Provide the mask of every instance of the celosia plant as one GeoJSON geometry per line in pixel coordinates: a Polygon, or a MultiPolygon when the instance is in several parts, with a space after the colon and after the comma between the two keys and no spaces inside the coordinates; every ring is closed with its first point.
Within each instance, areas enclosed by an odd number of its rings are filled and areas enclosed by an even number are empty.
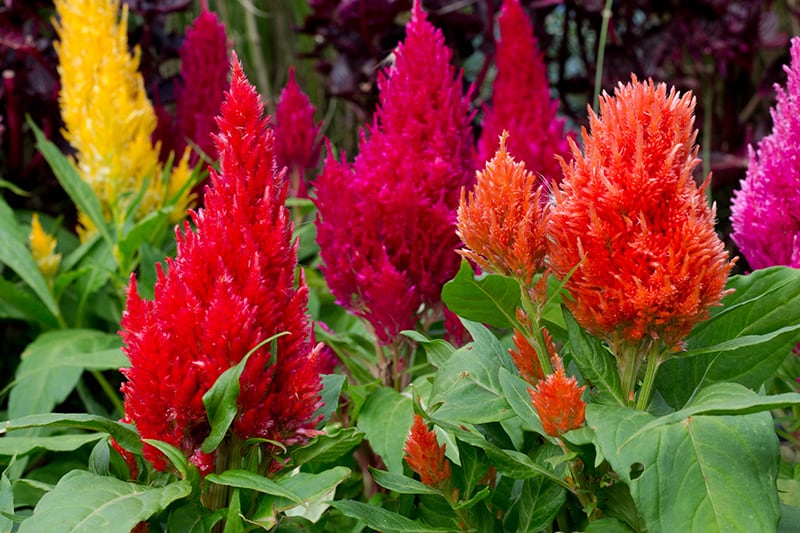
{"type": "MultiPolygon", "coordinates": [[[[58,0],[55,4],[59,18],[56,24],[59,40],[54,44],[59,57],[59,71],[61,82],[59,101],[65,126],[64,136],[76,151],[75,165],[82,179],[90,185],[101,204],[107,219],[113,217],[118,222],[124,219],[127,206],[149,180],[148,186],[137,211],[139,218],[171,201],[179,207],[177,220],[182,217],[189,202],[189,191],[185,190],[178,199],[169,197],[169,191],[180,191],[190,175],[185,166],[165,181],[158,157],[159,148],[151,143],[151,136],[156,126],[156,115],[145,91],[142,78],[138,72],[139,50],[134,48],[132,55],[128,48],[127,31],[128,8],[117,0],[58,0]]],[[[84,238],[93,232],[93,223],[81,212],[80,221],[84,238]]]]}
{"type": "Polygon", "coordinates": [[[420,415],[415,415],[412,426],[404,446],[405,460],[420,477],[422,483],[432,487],[445,488],[449,482],[452,474],[449,460],[445,458],[446,444],[439,446],[435,431],[428,428],[420,415]]]}
{"type": "Polygon", "coordinates": [[[194,149],[189,162],[196,165],[202,152],[209,162],[216,160],[218,155],[212,137],[218,130],[214,119],[219,109],[228,85],[229,61],[229,43],[224,26],[214,12],[208,10],[207,0],[202,0],[201,12],[187,31],[179,53],[181,61],[180,80],[175,87],[175,119],[163,108],[158,109],[159,121],[155,136],[162,142],[161,159],[166,159],[171,151],[181,155],[187,147],[194,149]]]}
{"type": "MultiPolygon", "coordinates": [[[[131,366],[123,371],[128,380],[123,386],[126,413],[144,439],[160,439],[180,449],[205,474],[240,463],[237,452],[246,439],[264,439],[265,465],[281,466],[270,462],[289,446],[304,443],[315,433],[313,413],[320,406],[318,349],[309,347],[306,281],[295,276],[297,243],[292,243],[292,225],[285,207],[286,185],[283,174],[275,170],[273,137],[260,97],[248,82],[238,62],[234,61],[231,85],[222,107],[216,144],[220,155],[220,172],[211,171],[211,185],[205,195],[206,208],[190,214],[193,226],[186,222],[177,233],[177,256],[167,260],[167,270],[159,269],[153,302],[138,296],[136,278],[131,279],[121,333],[131,366]],[[231,453],[201,449],[211,429],[203,398],[222,373],[238,363],[252,351],[239,380],[238,410],[226,438],[236,444],[219,448],[231,453]],[[264,347],[263,342],[283,333],[264,347]]],[[[158,469],[165,469],[164,457],[154,448],[145,444],[145,455],[158,469]]]]}
{"type": "Polygon", "coordinates": [[[777,104],[771,111],[774,125],[773,132],[759,141],[757,151],[750,147],[749,162],[746,179],[741,183],[741,190],[735,192],[731,208],[732,238],[752,268],[756,269],[776,265],[785,265],[800,269],[800,218],[796,215],[800,200],[800,151],[797,144],[797,138],[800,133],[800,38],[794,37],[791,46],[791,64],[785,67],[788,77],[785,89],[776,84],[777,104]]]}
{"type": "Polygon", "coordinates": [[[555,192],[555,203],[548,228],[551,241],[549,263],[558,278],[567,278],[565,286],[572,297],[565,302],[579,323],[591,333],[608,341],[617,355],[624,391],[632,393],[641,360],[649,353],[648,362],[656,367],[664,354],[680,349],[682,341],[695,324],[709,317],[709,308],[718,304],[725,293],[725,284],[732,265],[714,228],[715,209],[708,205],[705,193],[709,180],[698,188],[691,173],[698,164],[693,115],[695,100],[690,92],[683,95],[651,81],[641,83],[633,75],[631,83],[618,85],[613,96],[601,95],[599,116],[589,110],[591,133],[583,132],[583,152],[571,141],[574,161],[562,163],[565,177],[560,190],[555,192]]]}
{"type": "Polygon", "coordinates": [[[276,160],[279,167],[286,166],[290,187],[289,195],[308,198],[308,172],[316,168],[319,163],[322,140],[320,136],[321,123],[315,123],[314,116],[315,109],[306,95],[302,92],[295,79],[294,68],[290,68],[288,81],[281,93],[275,109],[276,160]]]}
{"type": "Polygon", "coordinates": [[[504,0],[502,10],[498,20],[500,34],[495,57],[497,72],[492,88],[492,105],[486,108],[478,148],[478,165],[493,157],[498,147],[498,137],[504,129],[509,132],[508,150],[518,160],[524,162],[528,170],[541,178],[547,184],[561,179],[561,171],[555,155],[567,157],[569,151],[564,128],[564,120],[556,117],[558,102],[551,98],[546,67],[530,22],[518,0],[504,0]]]}
{"type": "Polygon", "coordinates": [[[342,306],[368,321],[382,345],[393,344],[401,330],[411,328],[421,316],[439,318],[441,286],[457,271],[459,257],[454,251],[460,246],[455,231],[455,214],[461,187],[473,182],[473,150],[469,124],[470,116],[468,100],[462,95],[461,80],[450,63],[452,53],[444,46],[442,34],[428,22],[419,2],[415,1],[405,41],[396,48],[394,65],[379,76],[380,102],[374,123],[362,136],[359,153],[352,166],[329,155],[317,185],[318,235],[324,274],[331,290],[342,306]]]}
{"type": "Polygon", "coordinates": [[[39,269],[46,280],[52,280],[58,270],[63,255],[55,252],[57,244],[56,238],[50,234],[46,233],[39,220],[38,213],[33,213],[31,223],[31,230],[29,236],[29,241],[32,255],[39,269]]]}
{"type": "Polygon", "coordinates": [[[585,402],[580,398],[586,386],[579,386],[575,377],[567,377],[563,368],[558,366],[554,373],[549,375],[538,383],[536,387],[529,389],[532,402],[542,423],[543,430],[550,436],[558,437],[571,430],[581,427],[585,419],[585,402]]]}

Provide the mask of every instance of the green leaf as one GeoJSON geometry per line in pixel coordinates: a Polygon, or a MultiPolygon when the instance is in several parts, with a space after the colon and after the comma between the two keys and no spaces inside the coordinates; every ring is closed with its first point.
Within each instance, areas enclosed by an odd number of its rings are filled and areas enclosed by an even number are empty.
{"type": "Polygon", "coordinates": [[[781,518],[778,527],[778,533],[795,533],[800,530],[800,508],[787,505],[781,504],[781,518]]]}
{"type": "Polygon", "coordinates": [[[319,464],[331,463],[350,451],[361,443],[364,437],[363,433],[352,427],[347,427],[328,434],[324,434],[315,438],[305,446],[294,449],[291,453],[294,465],[299,466],[303,465],[312,461],[319,464]]]}
{"type": "Polygon", "coordinates": [[[413,413],[412,400],[407,396],[403,395],[388,387],[380,387],[367,400],[358,418],[357,428],[365,434],[375,452],[380,455],[389,471],[402,474],[403,469],[404,445],[413,421],[413,413]]]}
{"type": "Polygon", "coordinates": [[[205,533],[212,530],[213,526],[222,519],[224,515],[222,509],[213,513],[206,508],[192,502],[177,508],[170,513],[167,523],[167,527],[166,531],[172,532],[189,533],[205,533]]]}
{"type": "Polygon", "coordinates": [[[250,471],[242,470],[229,470],[219,474],[210,474],[206,476],[205,480],[214,484],[228,486],[256,491],[262,493],[278,496],[288,499],[296,504],[301,504],[303,499],[293,491],[269,479],[250,471]]]}
{"type": "Polygon", "coordinates": [[[230,498],[224,526],[223,533],[245,533],[246,530],[241,509],[240,497],[238,489],[234,489],[230,498]]]}
{"type": "Polygon", "coordinates": [[[485,275],[477,279],[468,261],[463,260],[459,270],[454,279],[446,283],[442,290],[442,299],[449,309],[460,316],[472,321],[485,323],[497,327],[511,328],[517,326],[516,309],[520,303],[520,287],[517,281],[511,278],[493,274],[485,275]]]}
{"type": "Polygon", "coordinates": [[[44,495],[35,508],[32,516],[21,525],[18,533],[51,533],[95,531],[129,533],[134,526],[166,508],[173,502],[188,496],[191,490],[189,483],[184,481],[175,482],[160,488],[150,488],[137,484],[124,482],[114,478],[98,476],[85,471],[73,471],[63,476],[52,491],[44,495]]]}
{"type": "Polygon", "coordinates": [[[429,363],[436,368],[441,367],[449,358],[456,349],[448,342],[442,339],[430,339],[421,333],[414,330],[405,330],[400,333],[411,339],[424,348],[429,363]]]}
{"type": "Polygon", "coordinates": [[[350,470],[344,467],[335,467],[316,474],[301,472],[276,480],[279,485],[299,496],[303,501],[300,505],[288,499],[280,497],[266,496],[260,500],[257,510],[250,519],[265,528],[270,528],[275,524],[277,514],[283,512],[288,516],[301,516],[315,523],[328,507],[328,500],[333,498],[337,486],[350,476],[350,470]]]}
{"type": "Polygon", "coordinates": [[[22,456],[41,449],[63,452],[75,450],[86,444],[99,440],[105,436],[99,432],[92,434],[76,434],[52,436],[40,436],[20,437],[6,436],[0,440],[0,455],[5,456],[22,456]]]}
{"type": "Polygon", "coordinates": [[[347,479],[351,475],[351,471],[347,468],[342,466],[337,466],[318,473],[299,472],[286,477],[281,478],[276,482],[283,488],[299,496],[303,504],[308,504],[317,500],[323,495],[347,479]]]}
{"type": "Polygon", "coordinates": [[[149,213],[135,224],[119,241],[118,246],[120,254],[120,265],[130,265],[135,254],[143,242],[154,242],[154,236],[164,235],[164,229],[170,225],[169,216],[172,208],[163,208],[149,213]]]}
{"type": "Polygon", "coordinates": [[[361,520],[370,528],[386,533],[415,533],[442,532],[452,532],[452,528],[437,528],[411,520],[400,515],[382,508],[351,500],[332,501],[331,505],[347,516],[361,520]]]}
{"type": "Polygon", "coordinates": [[[474,323],[465,322],[475,341],[455,351],[437,372],[434,380],[429,404],[438,418],[461,421],[475,424],[499,421],[510,417],[514,414],[506,398],[499,379],[499,369],[504,368],[515,368],[508,355],[494,336],[483,327],[474,323]]]}
{"type": "Polygon", "coordinates": [[[619,375],[614,357],[599,340],[585,332],[578,324],[570,312],[565,307],[563,314],[567,329],[569,342],[567,349],[581,374],[597,393],[597,402],[616,404],[622,406],[627,405],[622,393],[619,375]]]}
{"type": "Polygon", "coordinates": [[[29,286],[19,286],[0,277],[0,317],[37,322],[45,329],[58,329],[58,321],[52,313],[32,291],[29,286]]]}
{"type": "Polygon", "coordinates": [[[97,431],[110,434],[122,448],[137,454],[141,453],[142,447],[140,436],[131,425],[113,420],[100,416],[85,414],[69,414],[51,413],[32,415],[7,421],[0,425],[0,435],[15,431],[31,428],[71,428],[97,431]]]}
{"type": "Polygon", "coordinates": [[[731,381],[756,390],[770,378],[800,340],[800,270],[783,267],[773,267],[755,271],[748,275],[731,277],[727,287],[736,290],[724,298],[721,307],[712,308],[712,318],[696,326],[686,340],[687,351],[665,362],[659,370],[656,385],[663,398],[674,408],[681,408],[697,389],[711,383],[731,381]]]}
{"type": "Polygon", "coordinates": [[[522,421],[522,425],[523,429],[536,432],[541,435],[545,435],[538,414],[533,406],[530,395],[528,391],[530,386],[525,380],[503,368],[499,369],[499,380],[503,393],[512,409],[522,421]]]}
{"type": "Polygon", "coordinates": [[[615,518],[603,518],[589,523],[585,529],[585,533],[633,533],[633,531],[623,522],[615,518]]]}
{"type": "Polygon", "coordinates": [[[36,137],[37,149],[45,158],[62,187],[79,210],[86,214],[97,228],[100,234],[110,247],[113,247],[113,242],[106,222],[103,216],[101,205],[90,186],[82,180],[74,166],[60,151],[54,144],[47,139],[41,131],[33,122],[28,121],[36,137]]]}
{"type": "Polygon", "coordinates": [[[515,506],[519,514],[517,532],[538,532],[544,530],[551,524],[566,501],[566,490],[562,487],[543,477],[535,477],[524,480],[519,498],[515,506]]]}
{"type": "Polygon", "coordinates": [[[289,334],[288,332],[282,332],[263,341],[253,348],[235,365],[221,373],[215,382],[203,396],[202,400],[206,410],[211,429],[208,436],[201,445],[201,450],[205,453],[210,453],[218,447],[224,438],[238,411],[238,397],[240,390],[239,380],[249,358],[254,353],[260,348],[281,336],[289,334]]]}
{"type": "Polygon", "coordinates": [[[84,370],[100,370],[117,369],[129,363],[119,348],[121,343],[118,336],[94,330],[78,329],[69,329],[46,332],[41,335],[25,349],[10,393],[8,411],[9,418],[18,418],[25,415],[50,412],[54,407],[64,401],[74,388],[84,370]]]}
{"type": "Polygon", "coordinates": [[[740,416],[719,416],[697,415],[663,423],[650,414],[624,407],[590,404],[586,411],[587,424],[595,431],[597,445],[622,481],[628,485],[631,495],[650,533],[685,531],[773,531],[779,519],[778,497],[775,489],[779,449],[771,416],[766,412],[740,416]]]}
{"type": "Polygon", "coordinates": [[[312,417],[313,418],[319,415],[323,415],[320,424],[325,423],[336,410],[338,406],[343,387],[346,383],[346,376],[339,374],[328,374],[321,377],[322,384],[321,399],[323,403],[322,407],[318,409],[312,417]]]}
{"type": "Polygon", "coordinates": [[[0,531],[6,532],[10,532],[13,530],[14,522],[6,517],[14,514],[14,496],[11,483],[5,470],[0,476],[0,514],[0,531]]]}
{"type": "Polygon", "coordinates": [[[402,494],[434,494],[441,495],[441,491],[404,475],[394,473],[380,470],[370,467],[373,478],[377,484],[389,490],[402,494]]]}
{"type": "Polygon", "coordinates": [[[0,263],[4,264],[17,274],[33,291],[52,315],[56,318],[60,316],[60,311],[48,285],[37,265],[27,246],[27,232],[24,232],[15,219],[13,212],[1,197],[0,200],[0,263]]]}
{"type": "Polygon", "coordinates": [[[188,481],[191,485],[193,494],[198,494],[200,489],[201,477],[198,468],[192,463],[188,459],[181,450],[165,442],[152,439],[144,439],[144,442],[157,449],[166,456],[184,480],[188,481]]]}

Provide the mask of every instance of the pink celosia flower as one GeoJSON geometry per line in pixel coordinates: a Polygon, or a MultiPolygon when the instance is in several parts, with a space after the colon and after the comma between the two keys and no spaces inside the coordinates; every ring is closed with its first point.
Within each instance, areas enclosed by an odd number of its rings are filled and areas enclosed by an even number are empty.
{"type": "Polygon", "coordinates": [[[508,151],[518,160],[524,162],[528,170],[543,179],[548,184],[552,181],[560,181],[562,173],[555,155],[567,156],[569,151],[564,129],[564,120],[556,118],[557,101],[551,99],[546,67],[530,22],[518,0],[504,0],[502,11],[498,19],[500,36],[496,51],[496,63],[497,73],[493,86],[491,107],[487,108],[482,131],[478,146],[478,163],[479,167],[494,156],[498,148],[498,139],[503,130],[509,131],[508,151]]]}
{"type": "MultiPolygon", "coordinates": [[[[264,340],[283,332],[290,333],[253,352],[241,376],[238,410],[230,431],[240,439],[262,438],[288,445],[306,442],[314,432],[313,412],[320,406],[318,349],[310,349],[307,311],[307,288],[304,278],[295,276],[297,243],[292,243],[292,226],[285,206],[286,182],[274,165],[273,135],[260,98],[235,59],[230,88],[222,106],[216,143],[220,156],[220,172],[211,171],[211,185],[205,194],[206,209],[191,213],[192,225],[187,222],[176,232],[177,253],[158,274],[153,302],[138,296],[135,276],[131,280],[121,333],[132,367],[122,370],[128,381],[122,385],[127,417],[135,423],[143,439],[159,439],[180,448],[205,475],[215,469],[216,453],[206,454],[200,448],[210,429],[202,398],[219,376],[264,340]]],[[[145,457],[162,470],[166,461],[155,448],[145,445],[145,457]]],[[[277,448],[269,447],[268,452],[278,454],[277,448]]]]}
{"type": "Polygon", "coordinates": [[[281,94],[275,110],[276,160],[279,168],[286,166],[290,185],[289,195],[307,198],[307,172],[317,167],[320,157],[321,144],[320,131],[321,124],[314,121],[314,107],[295,81],[294,68],[289,71],[289,79],[281,94]]]}
{"type": "Polygon", "coordinates": [[[435,431],[429,430],[420,415],[415,414],[413,423],[404,447],[405,460],[420,477],[422,483],[432,487],[443,488],[448,484],[451,478],[451,468],[450,463],[445,457],[446,444],[439,446],[435,431]]]}
{"type": "Polygon", "coordinates": [[[394,66],[379,76],[380,104],[373,124],[362,136],[359,154],[351,167],[330,155],[317,183],[318,239],[328,285],[340,304],[352,312],[369,320],[382,344],[392,343],[400,330],[413,327],[422,303],[428,308],[439,306],[442,285],[457,272],[459,240],[455,232],[455,214],[461,188],[470,185],[473,179],[473,153],[468,99],[462,96],[461,81],[450,62],[452,54],[444,45],[442,34],[428,22],[419,2],[415,0],[405,42],[396,47],[394,66]]]}
{"type": "Polygon", "coordinates": [[[785,68],[788,76],[785,90],[776,84],[777,104],[771,111],[774,124],[772,133],[761,140],[756,151],[750,146],[749,153],[749,164],[746,179],[742,182],[740,191],[736,191],[731,208],[732,238],[752,268],[757,269],[775,265],[782,265],[800,268],[800,217],[797,210],[800,205],[800,148],[797,140],[800,135],[800,37],[795,37],[791,43],[791,64],[785,68]]]}
{"type": "MultiPolygon", "coordinates": [[[[209,11],[204,0],[202,11],[189,29],[179,52],[181,60],[180,82],[175,88],[175,115],[174,120],[164,108],[159,109],[159,122],[156,136],[162,143],[162,159],[172,151],[179,156],[187,146],[193,145],[213,161],[218,156],[213,138],[218,130],[214,119],[221,105],[224,93],[228,86],[229,62],[229,45],[224,26],[215,13],[209,11]]],[[[199,158],[199,153],[193,152],[189,165],[194,166],[199,158]]]]}
{"type": "Polygon", "coordinates": [[[644,338],[662,340],[667,349],[677,348],[695,324],[708,316],[710,307],[718,304],[726,292],[725,286],[732,264],[714,228],[715,209],[708,206],[704,186],[698,188],[691,173],[699,162],[693,129],[695,101],[690,92],[680,96],[673,88],[668,94],[666,84],[640,83],[633,75],[631,83],[618,85],[614,96],[602,95],[599,116],[590,111],[590,133],[583,131],[583,152],[571,141],[574,159],[570,164],[564,163],[564,180],[556,195],[548,230],[550,237],[549,261],[554,273],[562,279],[575,269],[564,285],[573,297],[565,302],[581,325],[596,336],[615,342],[637,343],[644,338]]]}

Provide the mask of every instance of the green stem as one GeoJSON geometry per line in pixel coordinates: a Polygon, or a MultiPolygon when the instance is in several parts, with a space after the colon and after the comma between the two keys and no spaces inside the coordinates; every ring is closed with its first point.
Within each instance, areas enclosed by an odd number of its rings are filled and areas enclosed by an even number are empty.
{"type": "MultiPolygon", "coordinates": [[[[636,410],[646,411],[649,405],[654,387],[656,374],[661,362],[661,353],[650,353],[647,357],[647,362],[646,371],[643,384],[636,402],[636,410]]],[[[651,352],[658,352],[654,349],[651,349],[651,352]]]]}
{"type": "Polygon", "coordinates": [[[608,27],[611,16],[611,11],[613,0],[606,0],[604,8],[602,12],[602,21],[598,41],[598,47],[594,86],[594,94],[593,109],[597,112],[600,91],[601,89],[604,58],[608,31],[608,27]]]}
{"type": "Polygon", "coordinates": [[[534,306],[533,302],[530,298],[527,285],[520,280],[521,303],[530,324],[530,331],[528,331],[528,339],[531,343],[537,355],[540,365],[545,376],[553,373],[553,368],[550,357],[544,337],[542,333],[542,328],[540,322],[541,314],[541,310],[534,306]]]}
{"type": "Polygon", "coordinates": [[[122,401],[117,393],[102,373],[96,370],[92,370],[91,372],[94,378],[95,378],[114,407],[120,414],[120,416],[124,416],[125,410],[122,401]]]}
{"type": "Polygon", "coordinates": [[[617,361],[618,371],[620,376],[622,391],[624,398],[629,406],[634,406],[634,392],[638,374],[642,361],[641,352],[636,345],[623,341],[611,342],[617,361]]]}

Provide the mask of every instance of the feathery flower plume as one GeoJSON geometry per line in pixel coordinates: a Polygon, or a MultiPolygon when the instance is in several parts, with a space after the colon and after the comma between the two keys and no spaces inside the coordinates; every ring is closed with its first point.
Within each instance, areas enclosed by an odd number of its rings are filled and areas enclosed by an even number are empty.
{"type": "Polygon", "coordinates": [[[731,207],[732,237],[751,267],[755,269],[778,265],[800,268],[800,218],[796,215],[800,202],[800,152],[797,141],[800,130],[800,37],[794,37],[791,43],[791,64],[784,67],[788,77],[785,90],[776,84],[777,104],[771,111],[774,125],[772,133],[760,140],[757,151],[750,147],[748,171],[739,191],[735,192],[731,207]]]}
{"type": "Polygon", "coordinates": [[[452,54],[445,46],[442,34],[428,22],[418,0],[415,0],[405,40],[395,51],[396,64],[379,76],[380,103],[373,125],[362,135],[359,153],[352,166],[329,155],[322,173],[317,181],[318,235],[324,274],[331,290],[342,306],[371,323],[381,344],[391,344],[402,329],[414,327],[422,303],[427,311],[441,305],[441,286],[455,275],[459,262],[459,240],[455,232],[456,213],[461,187],[471,185],[474,173],[469,104],[461,90],[461,77],[450,63],[452,54]]]}
{"type": "MultiPolygon", "coordinates": [[[[153,302],[141,299],[137,292],[136,279],[132,276],[121,334],[131,366],[122,372],[128,380],[122,387],[127,417],[136,425],[143,439],[159,439],[180,448],[204,475],[214,470],[219,458],[200,449],[210,429],[202,398],[219,376],[266,339],[287,331],[273,342],[273,350],[266,345],[254,351],[241,374],[238,410],[227,438],[271,440],[286,446],[304,443],[315,434],[313,414],[320,405],[319,348],[310,348],[307,309],[307,287],[303,277],[295,278],[297,243],[292,241],[292,225],[285,207],[286,187],[284,176],[275,169],[273,138],[260,96],[246,79],[238,60],[234,58],[231,84],[218,119],[220,134],[215,138],[220,156],[220,172],[211,171],[211,183],[205,195],[205,209],[190,213],[193,226],[187,222],[176,231],[177,255],[167,260],[167,270],[159,269],[153,302]]],[[[156,468],[165,469],[164,457],[152,447],[145,445],[145,456],[156,468]]],[[[279,455],[279,447],[263,444],[269,454],[279,455]]]]}
{"type": "Polygon", "coordinates": [[[33,213],[29,238],[30,246],[32,255],[38,267],[45,279],[50,280],[54,277],[59,267],[62,254],[55,252],[57,242],[55,237],[45,232],[39,220],[38,213],[33,213]]]}
{"type": "Polygon", "coordinates": [[[643,339],[663,341],[665,349],[676,349],[695,324],[708,316],[710,306],[717,305],[725,293],[725,284],[732,265],[714,229],[715,208],[709,208],[704,191],[708,180],[698,189],[691,174],[699,162],[693,129],[695,100],[690,92],[683,95],[651,81],[641,83],[632,75],[632,83],[618,85],[614,96],[601,95],[599,117],[589,109],[591,134],[583,130],[584,152],[572,140],[573,162],[562,162],[564,177],[560,190],[555,191],[555,202],[548,228],[550,239],[549,261],[554,273],[562,279],[577,266],[565,285],[572,297],[566,302],[578,322],[593,335],[615,342],[637,343],[643,339]]]}
{"type": "Polygon", "coordinates": [[[493,159],[487,162],[484,170],[477,172],[476,185],[471,192],[462,190],[458,213],[457,234],[467,247],[460,254],[476,263],[485,271],[514,277],[529,285],[535,274],[542,269],[547,246],[546,228],[549,217],[550,205],[541,201],[542,187],[537,185],[538,180],[532,173],[527,171],[523,162],[518,162],[505,150],[508,134],[504,131],[500,137],[499,147],[493,159]]]}
{"type": "Polygon", "coordinates": [[[445,457],[446,444],[439,446],[437,438],[434,430],[428,430],[427,426],[420,415],[415,414],[413,423],[406,441],[404,448],[406,462],[420,477],[422,483],[435,488],[445,488],[451,478],[451,469],[450,462],[445,457]]]}
{"type": "MultiPolygon", "coordinates": [[[[185,39],[179,51],[181,62],[180,81],[175,88],[175,115],[174,120],[164,108],[159,109],[159,121],[156,137],[162,142],[161,157],[165,160],[170,152],[181,154],[190,146],[196,147],[213,162],[218,156],[213,137],[218,131],[215,119],[228,86],[228,76],[230,69],[229,44],[224,25],[214,12],[207,10],[207,2],[203,0],[201,12],[186,32],[185,39]]],[[[190,164],[195,167],[200,157],[198,151],[191,151],[190,164]]]]}
{"type": "Polygon", "coordinates": [[[567,377],[562,366],[558,365],[555,372],[539,382],[535,388],[529,388],[529,393],[533,404],[538,414],[545,433],[553,437],[558,437],[571,430],[581,427],[585,419],[585,402],[580,398],[586,386],[578,386],[577,380],[573,377],[567,377]]]}
{"type": "Polygon", "coordinates": [[[510,132],[508,150],[532,172],[548,184],[561,179],[562,173],[555,155],[567,157],[569,151],[564,129],[564,120],[556,118],[558,103],[551,98],[546,67],[529,19],[518,0],[504,0],[502,11],[498,19],[500,35],[496,51],[497,74],[493,86],[492,105],[486,109],[482,132],[478,145],[478,164],[482,165],[495,154],[498,147],[498,138],[504,129],[510,132]]]}
{"type": "Polygon", "coordinates": [[[286,166],[290,187],[289,195],[307,198],[308,194],[306,173],[316,168],[320,161],[321,142],[320,133],[321,123],[315,123],[314,118],[315,108],[296,83],[293,66],[289,73],[289,78],[286,86],[282,91],[275,109],[276,160],[279,168],[286,166]]]}
{"type": "MultiPolygon", "coordinates": [[[[140,54],[139,49],[129,52],[127,37],[127,4],[120,7],[119,0],[56,0],[55,7],[59,18],[55,24],[59,39],[54,45],[58,54],[61,86],[59,101],[65,126],[64,136],[77,152],[74,162],[81,178],[89,184],[100,201],[106,216],[110,217],[114,207],[124,216],[124,206],[141,189],[146,179],[151,179],[144,201],[137,211],[140,217],[165,203],[165,185],[161,178],[162,170],[158,160],[159,149],[150,142],[151,135],[156,125],[156,117],[152,106],[146,95],[141,75],[137,72],[140,54]]],[[[79,232],[84,240],[95,230],[87,217],[81,214],[79,232]]],[[[180,174],[170,180],[188,179],[188,175],[180,174]]],[[[189,203],[185,197],[181,202],[189,203]]]]}

